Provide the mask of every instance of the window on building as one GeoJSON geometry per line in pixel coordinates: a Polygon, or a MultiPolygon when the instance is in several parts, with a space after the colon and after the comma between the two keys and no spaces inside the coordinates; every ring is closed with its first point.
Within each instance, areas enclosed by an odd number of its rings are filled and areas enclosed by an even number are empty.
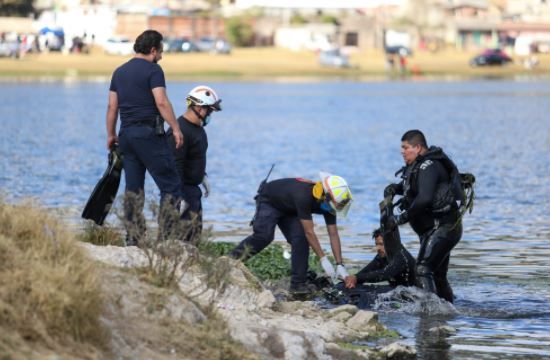
{"type": "Polygon", "coordinates": [[[358,33],[356,32],[347,32],[345,35],[345,46],[358,46],[358,33]]]}

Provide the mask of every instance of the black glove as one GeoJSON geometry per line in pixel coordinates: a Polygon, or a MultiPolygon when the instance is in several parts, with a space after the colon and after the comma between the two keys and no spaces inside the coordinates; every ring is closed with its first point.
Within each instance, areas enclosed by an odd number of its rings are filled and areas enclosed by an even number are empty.
{"type": "Polygon", "coordinates": [[[397,184],[389,184],[384,190],[384,194],[383,192],[384,198],[385,198],[389,196],[394,197],[397,191],[397,189],[399,185],[397,184]]]}
{"type": "Polygon", "coordinates": [[[388,217],[383,217],[383,224],[386,226],[387,230],[392,230],[401,225],[407,222],[408,222],[408,213],[406,212],[401,213],[403,214],[397,215],[392,215],[388,217]]]}
{"type": "Polygon", "coordinates": [[[392,215],[391,216],[387,218],[385,222],[386,230],[392,231],[393,230],[398,227],[398,219],[396,219],[400,216],[396,216],[392,215]]]}

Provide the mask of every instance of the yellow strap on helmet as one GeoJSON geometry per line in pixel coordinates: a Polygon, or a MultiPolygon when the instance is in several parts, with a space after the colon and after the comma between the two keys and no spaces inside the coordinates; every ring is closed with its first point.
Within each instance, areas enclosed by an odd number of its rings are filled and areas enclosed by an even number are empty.
{"type": "Polygon", "coordinates": [[[312,190],[312,196],[319,200],[322,199],[323,195],[324,192],[323,187],[321,182],[316,182],[312,190]]]}

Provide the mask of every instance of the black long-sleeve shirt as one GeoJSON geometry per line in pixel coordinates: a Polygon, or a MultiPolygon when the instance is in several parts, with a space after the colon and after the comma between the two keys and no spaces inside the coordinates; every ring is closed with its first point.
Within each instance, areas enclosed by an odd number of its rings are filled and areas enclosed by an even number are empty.
{"type": "Polygon", "coordinates": [[[175,148],[175,143],[171,129],[167,132],[168,138],[174,152],[176,167],[181,179],[182,185],[199,185],[202,181],[206,172],[206,156],[208,145],[207,135],[203,127],[192,123],[181,115],[177,120],[184,137],[183,145],[178,149],[175,148]]]}
{"type": "Polygon", "coordinates": [[[385,281],[388,281],[391,286],[395,287],[399,285],[406,286],[412,286],[415,282],[415,261],[411,254],[404,248],[401,248],[390,260],[386,257],[382,257],[378,255],[367,265],[360,271],[356,275],[358,284],[366,283],[373,283],[385,281]]]}

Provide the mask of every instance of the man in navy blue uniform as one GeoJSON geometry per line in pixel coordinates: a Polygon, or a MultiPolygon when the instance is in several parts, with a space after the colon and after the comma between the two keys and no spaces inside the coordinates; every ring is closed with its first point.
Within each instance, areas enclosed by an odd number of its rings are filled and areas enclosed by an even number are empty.
{"type": "MultiPolygon", "coordinates": [[[[115,70],[111,80],[106,120],[107,134],[107,148],[111,149],[118,142],[123,158],[123,165],[126,183],[125,203],[124,207],[127,233],[126,245],[137,245],[145,233],[145,220],[143,216],[144,182],[146,169],[150,174],[161,192],[161,211],[166,206],[180,207],[181,191],[180,179],[176,171],[173,154],[164,132],[162,118],[171,126],[176,148],[182,147],[183,137],[167,94],[164,74],[162,68],[156,63],[162,59],[163,47],[161,34],[154,30],[147,30],[137,37],[134,46],[135,56],[130,60],[115,70]],[[117,116],[120,115],[121,123],[118,138],[116,134],[117,116]]],[[[167,226],[163,227],[160,220],[162,234],[167,231],[167,226]]]]}
{"type": "Polygon", "coordinates": [[[273,241],[276,226],[280,229],[292,249],[291,258],[291,271],[290,292],[294,295],[302,295],[309,294],[310,290],[306,283],[308,266],[309,250],[310,246],[320,260],[321,265],[328,276],[334,280],[338,277],[344,279],[349,276],[344,266],[341,251],[341,243],[336,223],[337,214],[346,215],[351,205],[352,199],[351,191],[347,183],[342,177],[325,173],[320,173],[320,181],[317,182],[299,178],[286,178],[267,182],[258,195],[257,209],[253,224],[253,234],[247,237],[231,251],[230,256],[245,261],[261,251],[273,241]],[[312,214],[318,214],[323,215],[330,240],[332,252],[337,265],[335,269],[324,252],[315,233],[312,214]]]}

